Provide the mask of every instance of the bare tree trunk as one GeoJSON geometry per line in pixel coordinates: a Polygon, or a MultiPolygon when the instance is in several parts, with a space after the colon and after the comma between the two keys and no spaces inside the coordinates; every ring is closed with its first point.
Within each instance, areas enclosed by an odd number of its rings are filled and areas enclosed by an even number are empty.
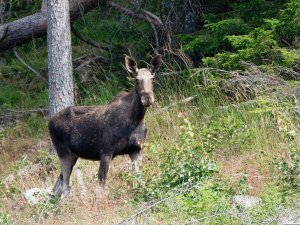
{"type": "Polygon", "coordinates": [[[74,101],[72,68],[71,45],[70,23],[69,6],[69,0],[47,0],[47,32],[48,54],[48,65],[49,87],[49,114],[51,118],[54,115],[59,111],[69,106],[73,105],[74,101]]]}
{"type": "MultiPolygon", "coordinates": [[[[51,117],[61,110],[74,104],[73,82],[72,67],[72,57],[70,23],[69,4],[69,0],[47,0],[47,32],[48,54],[48,66],[49,88],[49,116],[51,117]]],[[[52,142],[50,150],[53,154],[54,148],[52,142]]]]}

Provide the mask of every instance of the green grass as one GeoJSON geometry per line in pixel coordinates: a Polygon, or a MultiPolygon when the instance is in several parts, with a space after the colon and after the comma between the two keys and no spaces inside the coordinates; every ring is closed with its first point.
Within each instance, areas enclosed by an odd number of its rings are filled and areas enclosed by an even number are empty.
{"type": "Polygon", "coordinates": [[[48,92],[46,88],[43,88],[37,91],[35,90],[28,90],[28,88],[22,88],[18,85],[14,84],[6,84],[4,85],[0,84],[1,91],[0,94],[0,107],[9,108],[44,108],[47,106],[48,96],[48,92]]]}
{"type": "MultiPolygon", "coordinates": [[[[232,195],[247,193],[257,195],[262,198],[262,204],[259,208],[247,211],[249,219],[258,225],[277,213],[281,207],[294,204],[291,200],[299,198],[298,192],[288,179],[280,179],[285,173],[296,175],[294,168],[289,167],[282,170],[278,166],[284,160],[298,160],[290,157],[292,150],[291,144],[297,147],[296,138],[300,133],[295,122],[298,116],[293,112],[293,108],[298,103],[292,98],[272,98],[262,96],[250,105],[232,105],[213,81],[204,87],[202,78],[196,76],[191,79],[187,79],[190,74],[174,77],[158,77],[156,87],[157,105],[150,109],[146,116],[146,121],[149,131],[147,141],[144,146],[144,151],[148,161],[143,164],[141,176],[118,170],[109,176],[118,181],[108,182],[112,198],[116,200],[128,197],[131,207],[135,207],[147,201],[156,201],[165,198],[182,189],[182,183],[199,184],[190,190],[161,204],[149,213],[149,219],[155,224],[158,220],[167,225],[173,221],[186,222],[207,217],[203,220],[203,224],[243,224],[245,220],[225,213],[232,211],[231,201],[232,195]],[[231,158],[244,162],[248,161],[251,156],[248,166],[241,164],[228,173],[231,169],[227,161],[231,158]],[[250,177],[258,174],[261,176],[276,177],[270,180],[263,179],[260,187],[250,177]],[[196,94],[196,99],[188,103],[174,104],[183,98],[196,94]],[[234,178],[231,173],[245,173],[244,178],[238,177],[234,178]],[[253,174],[249,167],[258,172],[253,174]]],[[[2,145],[6,149],[3,157],[9,158],[9,151],[14,152],[32,145],[39,140],[44,140],[47,136],[47,122],[45,118],[35,115],[31,115],[19,122],[16,127],[6,129],[1,134],[2,145]],[[18,144],[10,145],[16,140],[18,144]]],[[[84,86],[79,86],[79,94],[76,102],[80,105],[94,105],[107,103],[122,89],[129,90],[130,84],[123,81],[113,80],[109,83],[95,82],[88,87],[84,86]]],[[[22,99],[18,96],[19,91],[9,86],[0,99],[9,103],[9,107],[21,108],[31,106],[37,106],[38,98],[46,95],[46,92],[32,94],[25,91],[22,99]],[[25,97],[32,95],[36,98],[25,97]]],[[[57,170],[48,154],[30,154],[30,160],[41,162],[46,165],[49,171],[57,170]]],[[[9,189],[9,196],[18,196],[19,192],[12,191],[22,189],[17,183],[17,189],[9,189]]],[[[23,161],[19,158],[11,169],[17,170],[23,161]]],[[[90,162],[79,166],[84,170],[90,162]]],[[[61,209],[59,213],[63,215],[65,209],[61,209]]],[[[49,177],[49,172],[43,174],[49,177]]],[[[8,174],[8,168],[4,169],[8,174]]]]}

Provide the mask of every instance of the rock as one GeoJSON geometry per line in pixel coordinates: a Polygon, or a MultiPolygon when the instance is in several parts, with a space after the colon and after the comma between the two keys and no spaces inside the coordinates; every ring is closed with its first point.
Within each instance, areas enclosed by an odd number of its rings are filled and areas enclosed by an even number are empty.
{"type": "Polygon", "coordinates": [[[245,195],[237,195],[233,197],[233,203],[238,206],[243,208],[248,209],[256,207],[260,205],[261,203],[261,199],[257,197],[253,196],[245,195]]]}
{"type": "Polygon", "coordinates": [[[287,210],[286,212],[281,214],[278,219],[278,224],[282,225],[287,224],[300,224],[300,210],[299,208],[297,209],[291,210],[287,210]]]}
{"type": "Polygon", "coordinates": [[[24,196],[28,203],[33,206],[34,205],[35,205],[42,201],[49,199],[51,195],[51,190],[47,189],[37,188],[33,188],[28,190],[24,193],[24,196]]]}

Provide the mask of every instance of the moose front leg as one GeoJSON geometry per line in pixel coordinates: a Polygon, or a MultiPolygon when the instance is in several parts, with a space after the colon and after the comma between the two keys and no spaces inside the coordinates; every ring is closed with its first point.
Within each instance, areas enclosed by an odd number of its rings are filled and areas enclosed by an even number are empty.
{"type": "Polygon", "coordinates": [[[133,165],[135,173],[139,173],[139,169],[141,161],[141,159],[140,148],[139,150],[134,152],[129,155],[131,160],[133,163],[133,165]]]}
{"type": "Polygon", "coordinates": [[[98,175],[100,185],[103,186],[105,186],[105,184],[108,172],[109,166],[109,164],[112,158],[112,156],[108,155],[102,155],[100,161],[99,176],[98,175]]]}

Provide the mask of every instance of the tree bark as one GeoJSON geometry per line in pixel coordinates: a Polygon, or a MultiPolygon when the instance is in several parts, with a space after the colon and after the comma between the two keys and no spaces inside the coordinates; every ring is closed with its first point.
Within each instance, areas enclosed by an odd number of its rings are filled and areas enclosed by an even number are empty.
{"type": "Polygon", "coordinates": [[[50,117],[51,117],[61,110],[65,108],[74,104],[73,84],[71,48],[70,18],[69,4],[69,0],[47,0],[47,32],[48,54],[48,66],[49,88],[49,113],[50,117]]]}

